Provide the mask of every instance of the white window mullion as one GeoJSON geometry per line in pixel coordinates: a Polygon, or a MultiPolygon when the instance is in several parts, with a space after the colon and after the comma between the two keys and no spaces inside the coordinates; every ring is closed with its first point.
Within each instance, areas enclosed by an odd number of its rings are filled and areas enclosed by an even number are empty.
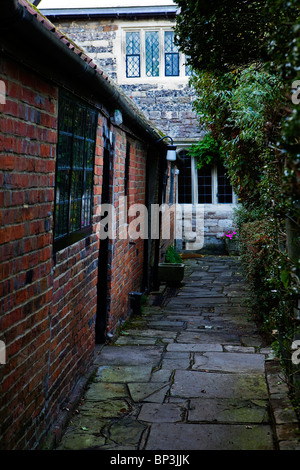
{"type": "Polygon", "coordinates": [[[217,168],[218,167],[214,166],[212,168],[212,202],[213,204],[217,204],[218,202],[217,193],[218,195],[218,189],[217,172],[217,168]]]}
{"type": "Polygon", "coordinates": [[[197,171],[196,162],[195,158],[191,158],[191,167],[192,187],[192,204],[194,205],[198,203],[198,180],[197,171]]]}

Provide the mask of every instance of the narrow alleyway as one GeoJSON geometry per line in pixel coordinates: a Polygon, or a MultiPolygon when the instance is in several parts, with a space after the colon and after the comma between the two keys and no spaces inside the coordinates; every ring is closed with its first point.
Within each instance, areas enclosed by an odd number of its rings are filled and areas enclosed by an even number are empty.
{"type": "Polygon", "coordinates": [[[143,310],[143,314],[129,322],[121,333],[115,344],[102,347],[96,354],[97,372],[57,449],[137,450],[275,450],[276,444],[269,404],[270,387],[266,379],[266,368],[271,352],[264,344],[254,321],[249,317],[245,304],[247,294],[238,259],[234,257],[206,256],[201,258],[187,259],[184,283],[172,296],[150,296],[149,303],[143,310]]]}

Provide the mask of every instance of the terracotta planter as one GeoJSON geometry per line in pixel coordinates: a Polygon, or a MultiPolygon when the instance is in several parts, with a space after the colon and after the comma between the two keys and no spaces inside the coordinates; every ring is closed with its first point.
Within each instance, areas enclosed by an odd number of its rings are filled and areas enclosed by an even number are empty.
{"type": "Polygon", "coordinates": [[[184,269],[185,265],[182,263],[159,263],[158,268],[158,278],[159,282],[165,282],[170,285],[174,284],[178,284],[183,280],[184,276],[184,269]]]}

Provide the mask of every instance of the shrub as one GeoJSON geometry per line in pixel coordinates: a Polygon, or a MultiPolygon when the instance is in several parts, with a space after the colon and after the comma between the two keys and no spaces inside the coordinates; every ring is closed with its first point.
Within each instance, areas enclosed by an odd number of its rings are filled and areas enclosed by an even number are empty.
{"type": "Polygon", "coordinates": [[[175,245],[170,245],[167,249],[165,257],[165,261],[168,263],[182,263],[182,260],[175,247],[173,246],[175,245]]]}

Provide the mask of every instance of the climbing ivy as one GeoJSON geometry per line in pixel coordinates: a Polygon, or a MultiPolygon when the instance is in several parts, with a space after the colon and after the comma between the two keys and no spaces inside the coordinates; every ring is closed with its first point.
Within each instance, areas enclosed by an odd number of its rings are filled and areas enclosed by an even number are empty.
{"type": "Polygon", "coordinates": [[[203,166],[211,164],[217,164],[223,160],[223,152],[222,148],[218,142],[214,138],[212,133],[207,133],[202,140],[197,143],[192,145],[188,150],[188,155],[194,158],[196,162],[198,170],[199,168],[200,170],[203,166]]]}

